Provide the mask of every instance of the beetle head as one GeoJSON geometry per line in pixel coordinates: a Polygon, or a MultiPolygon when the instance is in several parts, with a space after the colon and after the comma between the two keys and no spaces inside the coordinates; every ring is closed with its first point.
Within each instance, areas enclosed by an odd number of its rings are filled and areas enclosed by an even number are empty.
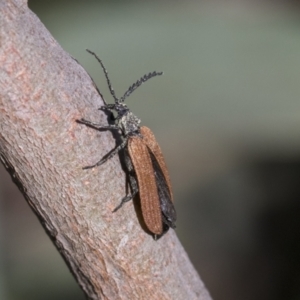
{"type": "Polygon", "coordinates": [[[118,101],[118,102],[115,103],[114,108],[117,113],[118,114],[117,119],[120,119],[121,118],[129,112],[129,109],[126,104],[118,101]]]}

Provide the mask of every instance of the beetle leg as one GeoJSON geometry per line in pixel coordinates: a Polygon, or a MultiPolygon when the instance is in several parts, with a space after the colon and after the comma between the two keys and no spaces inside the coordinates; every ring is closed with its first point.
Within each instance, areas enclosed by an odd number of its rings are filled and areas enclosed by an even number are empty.
{"type": "Polygon", "coordinates": [[[104,110],[102,111],[106,110],[110,110],[115,109],[115,104],[107,104],[105,105],[100,107],[99,110],[104,110]]]}
{"type": "Polygon", "coordinates": [[[126,148],[124,152],[125,154],[125,163],[128,171],[129,181],[131,189],[131,194],[127,194],[121,201],[120,204],[112,211],[114,212],[121,208],[123,204],[131,200],[135,197],[138,192],[138,187],[136,179],[134,175],[134,171],[132,163],[126,150],[126,148]]]}
{"type": "Polygon", "coordinates": [[[106,161],[110,159],[122,149],[127,145],[128,137],[125,137],[122,143],[118,146],[110,153],[95,164],[93,165],[84,167],[83,169],[90,169],[101,165],[106,162],[106,161]]]}
{"type": "Polygon", "coordinates": [[[129,178],[132,191],[131,194],[126,195],[121,201],[119,205],[112,211],[115,212],[122,207],[124,203],[128,202],[133,199],[138,192],[136,180],[135,180],[134,176],[130,175],[129,174],[129,178]]]}
{"type": "Polygon", "coordinates": [[[94,123],[84,119],[79,119],[81,120],[77,120],[77,122],[88,126],[98,130],[104,129],[113,130],[117,130],[120,128],[116,125],[106,125],[104,126],[100,124],[94,123]]]}

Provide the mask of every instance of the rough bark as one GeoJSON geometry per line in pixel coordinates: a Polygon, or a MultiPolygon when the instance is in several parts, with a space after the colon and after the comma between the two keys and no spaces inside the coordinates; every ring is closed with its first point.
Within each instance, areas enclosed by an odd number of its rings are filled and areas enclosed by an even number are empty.
{"type": "Polygon", "coordinates": [[[0,130],[0,158],[51,238],[68,265],[71,271],[89,299],[211,299],[201,280],[191,264],[174,231],[170,230],[164,237],[157,241],[144,231],[139,220],[138,208],[131,201],[114,214],[112,210],[118,205],[126,190],[125,175],[120,163],[120,158],[116,156],[100,167],[89,170],[82,170],[82,166],[91,165],[115,146],[115,140],[110,132],[99,132],[78,124],[75,120],[82,117],[103,124],[107,123],[107,116],[97,109],[102,102],[85,70],[61,48],[39,20],[28,8],[25,0],[0,0],[0,7],[0,130]]]}

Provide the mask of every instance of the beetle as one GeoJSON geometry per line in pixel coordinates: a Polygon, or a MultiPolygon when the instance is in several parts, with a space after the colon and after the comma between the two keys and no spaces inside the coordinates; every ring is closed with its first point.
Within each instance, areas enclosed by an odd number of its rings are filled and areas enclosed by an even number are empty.
{"type": "Polygon", "coordinates": [[[163,74],[163,72],[151,72],[145,75],[131,85],[121,98],[117,98],[114,90],[109,79],[107,70],[99,57],[93,52],[87,49],[87,51],[97,59],[103,69],[110,92],[115,102],[114,104],[107,104],[98,88],[95,86],[105,105],[98,109],[108,112],[113,116],[114,124],[110,125],[103,125],[91,122],[83,118],[76,121],[98,130],[115,130],[121,133],[122,142],[113,150],[99,161],[93,165],[84,167],[83,169],[90,169],[101,165],[123,149],[125,165],[127,169],[131,193],[127,194],[113,211],[117,211],[123,204],[131,200],[138,194],[140,199],[142,215],[147,228],[153,235],[156,240],[167,232],[170,227],[175,229],[176,211],[173,202],[173,197],[170,179],[164,158],[161,150],[152,132],[148,127],[140,126],[141,120],[132,113],[124,101],[128,96],[142,84],[151,78],[163,74]],[[116,118],[113,114],[114,110],[117,113],[116,118]]]}

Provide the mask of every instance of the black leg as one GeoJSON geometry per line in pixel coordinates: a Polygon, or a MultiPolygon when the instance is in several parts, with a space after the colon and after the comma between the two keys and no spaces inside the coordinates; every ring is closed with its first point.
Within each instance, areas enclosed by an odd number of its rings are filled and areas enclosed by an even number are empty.
{"type": "Polygon", "coordinates": [[[129,181],[131,189],[131,194],[127,194],[121,201],[119,205],[112,211],[115,212],[123,206],[123,204],[131,200],[135,197],[138,192],[138,185],[135,177],[134,172],[133,166],[129,156],[126,150],[126,148],[124,152],[125,154],[125,161],[126,167],[128,171],[129,181]]]}
{"type": "Polygon", "coordinates": [[[79,119],[81,120],[77,120],[78,123],[83,124],[87,126],[91,127],[98,130],[104,129],[111,130],[119,130],[119,127],[116,125],[106,125],[104,126],[100,124],[94,123],[84,119],[79,119]]]}
{"type": "Polygon", "coordinates": [[[133,199],[136,193],[134,194],[129,194],[124,197],[121,201],[120,204],[111,212],[116,212],[118,210],[122,207],[124,203],[128,202],[133,199]]]}
{"type": "Polygon", "coordinates": [[[101,165],[106,162],[106,161],[110,159],[122,149],[127,145],[128,137],[126,137],[122,143],[117,147],[108,155],[100,160],[100,161],[93,165],[84,167],[83,169],[90,169],[101,165]]]}

